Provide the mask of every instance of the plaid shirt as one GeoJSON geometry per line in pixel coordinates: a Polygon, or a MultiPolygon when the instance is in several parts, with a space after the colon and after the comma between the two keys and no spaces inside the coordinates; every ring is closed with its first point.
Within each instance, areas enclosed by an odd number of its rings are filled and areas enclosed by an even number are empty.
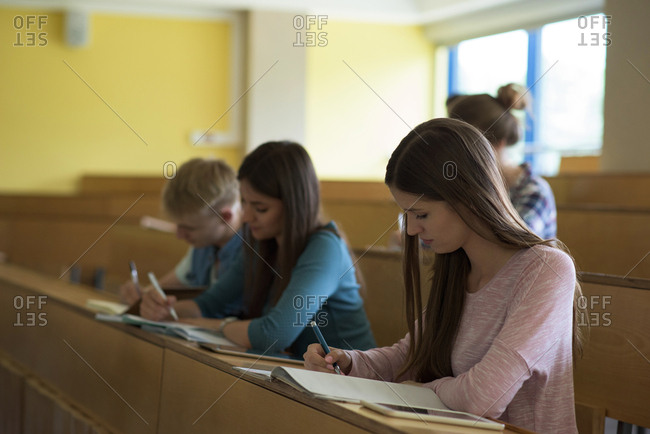
{"type": "Polygon", "coordinates": [[[554,196],[549,184],[545,180],[538,176],[533,175],[528,164],[525,163],[521,165],[523,172],[515,185],[509,191],[510,198],[516,210],[531,230],[544,239],[555,238],[557,226],[556,221],[556,209],[554,196]]]}

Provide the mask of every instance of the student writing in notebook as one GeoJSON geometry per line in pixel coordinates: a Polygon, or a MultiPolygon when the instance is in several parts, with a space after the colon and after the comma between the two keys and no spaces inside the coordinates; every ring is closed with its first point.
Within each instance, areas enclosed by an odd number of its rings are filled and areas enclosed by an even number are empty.
{"type": "MultiPolygon", "coordinates": [[[[496,97],[487,94],[453,95],[447,101],[448,117],[465,121],[479,129],[491,143],[508,188],[508,193],[513,206],[530,229],[543,239],[555,238],[557,226],[556,218],[557,214],[554,195],[548,182],[541,177],[533,174],[530,165],[526,163],[516,165],[510,161],[507,150],[520,141],[520,124],[513,111],[525,110],[531,102],[520,86],[512,83],[499,87],[496,97]]],[[[401,231],[392,234],[389,244],[390,248],[397,248],[401,243],[401,231]]]]}
{"type": "MultiPolygon", "coordinates": [[[[223,160],[194,158],[180,166],[175,176],[166,183],[162,195],[162,202],[165,212],[176,224],[176,236],[187,242],[191,247],[175,268],[158,280],[163,287],[208,286],[216,281],[230,265],[241,251],[241,238],[235,233],[240,227],[239,185],[234,171],[223,160]]],[[[123,301],[129,304],[135,303],[140,297],[133,282],[129,281],[120,287],[120,294],[123,301]]],[[[143,293],[153,288],[149,286],[142,289],[143,293]]],[[[232,307],[236,310],[240,307],[232,307]]]]}
{"type": "Polygon", "coordinates": [[[319,184],[311,159],[303,147],[293,142],[269,142],[260,146],[245,158],[239,170],[241,197],[246,245],[237,260],[212,287],[196,299],[174,303],[173,297],[168,297],[168,304],[152,291],[145,294],[141,310],[143,316],[156,320],[169,319],[168,306],[173,304],[182,321],[222,330],[225,337],[242,346],[272,352],[285,350],[301,355],[316,339],[309,323],[316,320],[326,340],[334,345],[364,349],[373,348],[375,344],[364,309],[352,259],[347,246],[333,222],[324,223],[319,220],[320,205],[319,184]],[[211,319],[224,314],[224,306],[241,301],[245,307],[238,319],[231,317],[221,320],[211,319]]]}
{"type": "Polygon", "coordinates": [[[392,155],[387,166],[385,181],[397,203],[405,211],[406,233],[404,243],[405,301],[409,334],[393,346],[365,351],[345,351],[335,348],[326,356],[319,344],[311,345],[304,356],[308,368],[332,373],[334,361],[345,374],[388,381],[415,381],[432,389],[448,408],[496,418],[541,433],[576,433],[573,382],[573,356],[580,351],[581,334],[577,326],[576,302],[580,294],[573,261],[559,240],[543,240],[531,231],[512,206],[492,147],[477,129],[461,121],[452,119],[434,119],[418,126],[403,139],[392,155]],[[418,253],[422,241],[435,253],[428,300],[421,301],[418,253]]]}

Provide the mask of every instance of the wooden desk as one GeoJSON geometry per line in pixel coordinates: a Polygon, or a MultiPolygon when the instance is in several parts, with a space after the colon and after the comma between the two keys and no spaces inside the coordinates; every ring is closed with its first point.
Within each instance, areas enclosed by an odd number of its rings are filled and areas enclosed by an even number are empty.
{"type": "Polygon", "coordinates": [[[108,298],[91,289],[72,285],[14,267],[0,264],[0,319],[2,326],[0,337],[0,350],[19,363],[33,375],[57,389],[65,398],[78,404],[102,425],[118,432],[156,433],[163,363],[162,337],[135,330],[131,333],[125,333],[126,326],[121,325],[109,327],[95,320],[92,313],[84,308],[87,298],[108,298]],[[30,325],[29,314],[36,315],[35,325],[30,325]],[[38,301],[45,302],[38,308],[38,301]]]}
{"type": "MultiPolygon", "coordinates": [[[[72,285],[13,266],[0,264],[0,320],[4,327],[0,339],[0,354],[21,366],[26,385],[37,383],[33,388],[37,389],[40,382],[47,383],[55,391],[36,394],[24,393],[22,407],[31,405],[27,398],[34,396],[33,401],[41,400],[39,409],[74,407],[106,429],[115,432],[147,433],[210,432],[284,432],[308,429],[312,432],[345,432],[411,433],[428,432],[451,433],[486,433],[477,429],[388,418],[355,405],[320,400],[299,392],[284,384],[243,376],[231,366],[249,366],[255,359],[214,354],[191,343],[175,338],[147,333],[137,328],[121,324],[97,322],[84,306],[87,298],[110,298],[85,287],[72,285]],[[18,311],[44,313],[48,323],[41,326],[15,326],[18,311]],[[13,304],[29,299],[37,301],[39,296],[45,296],[45,305],[19,309],[13,304]]],[[[20,379],[13,368],[0,373],[16,391],[21,388],[16,384],[20,379]]],[[[0,399],[0,415],[17,409],[0,399]]],[[[30,408],[22,408],[21,414],[35,414],[30,408]]],[[[40,413],[40,417],[53,421],[55,417],[40,413]]],[[[263,365],[275,365],[264,360],[263,365]]]]}
{"type": "Polygon", "coordinates": [[[216,425],[226,432],[251,432],[280,433],[296,431],[308,426],[310,432],[330,432],[417,433],[426,432],[487,434],[486,430],[425,422],[404,420],[386,417],[358,405],[341,403],[313,398],[283,383],[264,380],[244,375],[232,367],[239,366],[269,369],[282,363],[263,361],[255,363],[255,359],[242,357],[226,356],[203,351],[189,343],[174,339],[168,343],[165,354],[165,365],[159,426],[161,433],[193,432],[200,433],[214,432],[216,425]]]}

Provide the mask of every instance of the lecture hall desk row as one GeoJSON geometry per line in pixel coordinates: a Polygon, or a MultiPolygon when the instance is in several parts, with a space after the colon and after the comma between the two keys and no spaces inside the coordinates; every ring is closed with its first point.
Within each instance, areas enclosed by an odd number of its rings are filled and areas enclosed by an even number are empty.
{"type": "MultiPolygon", "coordinates": [[[[592,173],[561,173],[555,176],[545,178],[552,187],[557,205],[596,204],[603,204],[650,208],[650,196],[646,195],[650,187],[650,173],[610,173],[594,172],[592,173]]],[[[93,197],[104,195],[145,194],[147,199],[158,197],[165,182],[164,177],[86,175],[81,178],[79,190],[81,196],[93,197]]],[[[357,198],[390,199],[390,194],[382,181],[332,181],[322,180],[321,185],[321,195],[324,200],[333,199],[357,198]]]]}
{"type": "MultiPolygon", "coordinates": [[[[478,429],[393,419],[376,414],[357,405],[338,403],[312,398],[283,384],[244,377],[232,369],[232,365],[251,366],[253,359],[219,355],[200,349],[196,345],[176,338],[149,333],[127,325],[94,321],[93,313],[84,307],[87,298],[111,298],[90,288],[71,284],[16,266],[0,264],[0,314],[2,329],[0,336],[0,377],[7,388],[0,400],[0,422],[3,432],[70,432],[72,426],[82,420],[93,422],[84,432],[169,433],[189,432],[279,432],[412,433],[429,432],[452,433],[481,433],[478,429]],[[63,419],[61,408],[67,409],[66,417],[76,413],[77,420],[63,419]]],[[[274,364],[266,361],[254,366],[263,368],[274,364]]]]}
{"type": "MultiPolygon", "coordinates": [[[[81,282],[92,285],[96,270],[102,270],[106,288],[114,290],[129,277],[125,260],[134,259],[140,268],[162,275],[173,267],[186,250],[188,245],[171,235],[143,229],[138,224],[143,215],[162,217],[159,196],[165,179],[153,177],[84,176],[81,181],[79,194],[67,196],[19,195],[0,195],[0,251],[5,253],[9,262],[38,270],[57,277],[74,263],[81,271],[81,282]]],[[[650,174],[582,174],[578,175],[561,175],[548,179],[555,193],[558,206],[558,236],[571,249],[580,270],[626,276],[650,278],[650,257],[644,257],[650,250],[650,197],[646,194],[650,186],[650,174]]],[[[345,232],[352,248],[364,250],[369,246],[386,246],[389,238],[396,228],[397,215],[400,211],[382,182],[322,181],[321,186],[323,207],[326,218],[334,219],[345,232]]]]}

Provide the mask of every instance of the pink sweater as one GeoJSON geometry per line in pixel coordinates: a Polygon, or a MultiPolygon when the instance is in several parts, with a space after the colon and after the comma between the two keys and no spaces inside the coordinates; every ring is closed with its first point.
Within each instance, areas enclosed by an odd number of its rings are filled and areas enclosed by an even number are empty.
{"type": "MultiPolygon", "coordinates": [[[[537,246],[517,252],[489,283],[475,293],[468,293],[459,331],[452,353],[453,377],[446,377],[424,384],[433,390],[449,408],[495,418],[539,433],[577,433],[574,409],[572,354],[572,316],[575,276],[575,270],[571,259],[559,250],[544,246],[537,246]]],[[[414,380],[412,373],[395,378],[404,363],[409,345],[409,335],[392,346],[363,351],[349,351],[353,363],[350,375],[389,381],[414,380]]]]}

